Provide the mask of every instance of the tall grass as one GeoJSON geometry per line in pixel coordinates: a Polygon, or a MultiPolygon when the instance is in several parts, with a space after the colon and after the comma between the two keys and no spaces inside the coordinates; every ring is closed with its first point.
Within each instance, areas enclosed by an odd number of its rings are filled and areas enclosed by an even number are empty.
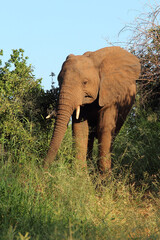
{"type": "MultiPolygon", "coordinates": [[[[45,239],[122,239],[160,239],[160,194],[159,190],[158,171],[153,173],[147,171],[147,166],[144,170],[139,161],[142,161],[141,150],[145,145],[138,147],[140,143],[145,142],[147,138],[150,143],[154,140],[157,130],[149,129],[143,119],[137,126],[137,131],[144,123],[146,131],[141,138],[136,146],[136,140],[137,136],[130,134],[126,125],[117,139],[115,145],[115,151],[113,155],[114,161],[114,166],[112,175],[106,180],[106,186],[102,186],[101,191],[96,190],[96,185],[100,179],[96,178],[96,183],[92,181],[94,177],[90,175],[80,167],[80,163],[75,159],[72,149],[71,133],[69,129],[66,135],[56,160],[48,171],[44,171],[39,160],[37,160],[41,154],[38,150],[25,152],[21,155],[17,156],[15,151],[4,153],[2,158],[0,172],[0,239],[34,239],[38,240],[45,239]],[[138,166],[139,172],[143,177],[135,177],[137,169],[131,160],[136,158],[138,166]]],[[[154,160],[156,163],[156,155],[152,154],[154,160]]],[[[148,158],[148,153],[143,158],[148,158]]],[[[28,150],[32,147],[28,145],[28,150]]],[[[150,146],[150,151],[154,150],[150,146]]],[[[156,120],[155,125],[159,124],[156,120]]],[[[94,151],[96,153],[96,145],[94,151]]]]}

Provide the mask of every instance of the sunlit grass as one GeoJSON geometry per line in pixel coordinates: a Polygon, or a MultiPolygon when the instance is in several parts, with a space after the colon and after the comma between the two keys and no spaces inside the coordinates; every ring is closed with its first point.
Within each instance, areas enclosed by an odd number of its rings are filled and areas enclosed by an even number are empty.
{"type": "MultiPolygon", "coordinates": [[[[72,138],[70,128],[66,135],[56,160],[48,170],[43,170],[39,154],[39,150],[32,150],[32,145],[27,147],[33,151],[23,152],[17,156],[16,146],[11,152],[5,152],[1,154],[0,183],[0,239],[19,239],[23,240],[34,239],[91,239],[160,239],[160,186],[158,168],[156,172],[152,172],[147,171],[149,163],[146,164],[147,168],[141,167],[140,161],[145,162],[140,157],[143,153],[144,144],[140,149],[136,142],[136,131],[127,132],[124,128],[115,143],[115,148],[113,154],[114,165],[112,173],[106,180],[105,185],[99,188],[100,179],[96,174],[94,167],[95,164],[89,164],[89,171],[82,169],[80,162],[75,159],[72,147],[72,138]],[[138,170],[136,165],[133,161],[135,158],[138,164],[138,170]]],[[[148,134],[147,126],[145,131],[143,131],[142,138],[139,136],[138,143],[147,141],[157,141],[155,137],[157,129],[153,125],[148,134]]],[[[95,163],[97,159],[97,147],[95,143],[93,159],[95,163]]],[[[155,151],[152,156],[155,165],[157,160],[155,151]]],[[[148,151],[146,156],[148,161],[148,151]]],[[[148,150],[148,145],[145,150],[148,150]]]]}
{"type": "Polygon", "coordinates": [[[30,239],[26,237],[33,239],[160,239],[160,234],[159,230],[160,224],[160,212],[159,210],[160,202],[159,198],[151,193],[147,195],[145,189],[135,189],[135,186],[129,183],[129,173],[124,176],[119,175],[119,178],[115,178],[113,173],[108,180],[105,187],[100,192],[95,188],[96,184],[92,182],[91,177],[84,171],[80,168],[79,163],[75,160],[72,167],[70,163],[68,164],[63,157],[63,153],[61,152],[59,161],[55,162],[48,171],[38,168],[34,162],[16,165],[6,164],[1,168],[1,188],[0,192],[1,196],[0,200],[1,212],[1,239],[7,239],[6,237],[10,235],[10,239],[30,239]]]}

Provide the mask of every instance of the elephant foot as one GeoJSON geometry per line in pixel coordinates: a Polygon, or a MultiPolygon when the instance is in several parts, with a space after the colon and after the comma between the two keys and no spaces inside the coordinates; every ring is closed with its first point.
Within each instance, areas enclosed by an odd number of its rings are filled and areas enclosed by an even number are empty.
{"type": "Polygon", "coordinates": [[[106,190],[106,187],[110,185],[111,179],[111,171],[108,172],[104,174],[103,172],[103,174],[99,174],[98,178],[97,179],[95,187],[96,191],[100,197],[101,195],[102,197],[103,192],[107,191],[106,190]]]}
{"type": "Polygon", "coordinates": [[[105,178],[111,174],[111,158],[109,153],[107,156],[100,157],[98,164],[98,168],[101,178],[105,178]]]}

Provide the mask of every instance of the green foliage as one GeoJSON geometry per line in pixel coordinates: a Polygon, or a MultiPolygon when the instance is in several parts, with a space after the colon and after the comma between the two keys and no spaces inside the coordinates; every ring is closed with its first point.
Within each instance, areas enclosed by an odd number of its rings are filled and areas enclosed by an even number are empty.
{"type": "MultiPolygon", "coordinates": [[[[45,133],[43,137],[47,143],[48,133],[47,127],[46,125],[47,123],[44,118],[47,116],[47,107],[44,100],[46,98],[46,94],[40,84],[42,79],[35,79],[33,72],[32,66],[27,64],[28,57],[24,57],[24,51],[21,49],[17,50],[13,50],[10,58],[4,65],[0,67],[0,133],[0,138],[1,156],[3,160],[13,153],[14,157],[12,160],[21,161],[22,157],[29,152],[29,159],[36,148],[39,148],[41,153],[46,151],[44,149],[46,145],[45,142],[38,142],[38,138],[42,136],[37,135],[37,132],[45,128],[45,133]]],[[[1,56],[3,53],[1,51],[1,56]]],[[[50,122],[49,126],[52,124],[50,122]]]]}
{"type": "MultiPolygon", "coordinates": [[[[91,181],[92,177],[88,175],[86,171],[81,168],[81,164],[73,157],[70,146],[71,142],[71,133],[68,131],[58,156],[58,161],[54,162],[49,171],[38,168],[33,157],[32,161],[27,161],[28,157],[26,154],[26,161],[20,164],[7,162],[4,166],[1,163],[0,174],[0,229],[1,235],[0,239],[30,239],[66,239],[159,239],[160,235],[159,191],[154,196],[152,191],[146,194],[147,187],[144,180],[143,189],[136,189],[133,183],[130,183],[130,173],[127,169],[125,174],[119,174],[118,179],[114,173],[107,179],[106,186],[102,188],[101,193],[95,189],[96,184],[91,181]],[[74,160],[71,165],[70,159],[74,160]]],[[[155,187],[159,188],[159,183],[154,181],[155,187]]]]}
{"type": "Polygon", "coordinates": [[[8,230],[6,234],[3,238],[3,240],[15,240],[13,239],[22,240],[29,240],[30,239],[28,231],[25,235],[24,237],[21,233],[18,233],[17,235],[16,231],[16,227],[12,228],[14,227],[11,225],[8,230]]]}
{"type": "Polygon", "coordinates": [[[159,172],[160,168],[160,150],[159,146],[160,132],[160,121],[157,113],[141,111],[137,106],[132,111],[115,142],[114,147],[114,156],[113,156],[115,160],[122,168],[125,167],[125,169],[131,169],[131,173],[135,176],[137,180],[141,180],[145,178],[146,172],[150,177],[151,182],[152,180],[151,176],[155,176],[159,172]]]}
{"type": "Polygon", "coordinates": [[[26,135],[26,132],[24,127],[27,123],[27,117],[32,116],[32,111],[34,107],[34,99],[35,101],[34,95],[40,91],[40,80],[35,81],[32,71],[31,66],[26,65],[27,58],[23,58],[23,49],[18,50],[13,50],[13,54],[11,54],[11,58],[5,64],[5,66],[0,68],[0,115],[1,119],[0,128],[0,132],[4,135],[0,138],[10,137],[11,138],[16,135],[16,132],[22,131],[22,135],[19,137],[24,138],[23,134],[26,135]]]}

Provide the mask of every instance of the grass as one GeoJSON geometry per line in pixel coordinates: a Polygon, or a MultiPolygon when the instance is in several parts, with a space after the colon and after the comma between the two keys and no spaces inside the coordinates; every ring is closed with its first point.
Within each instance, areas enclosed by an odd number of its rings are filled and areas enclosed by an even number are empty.
{"type": "MultiPolygon", "coordinates": [[[[132,163],[126,168],[126,160],[129,154],[128,149],[124,148],[125,142],[129,140],[128,132],[125,139],[125,135],[120,135],[115,147],[118,157],[115,152],[113,156],[115,162],[112,174],[106,181],[106,186],[99,191],[95,187],[99,181],[98,177],[95,184],[92,180],[94,178],[88,174],[80,167],[80,163],[73,156],[71,145],[71,135],[69,130],[66,135],[61,149],[58,154],[57,160],[48,171],[44,171],[39,162],[35,161],[38,156],[28,156],[26,153],[21,155],[18,162],[14,162],[9,153],[5,156],[1,162],[0,175],[0,239],[5,240],[12,240],[17,239],[24,240],[33,239],[37,240],[46,239],[55,239],[59,240],[66,239],[73,240],[78,239],[91,239],[95,240],[102,239],[160,239],[160,193],[159,189],[160,185],[159,180],[160,176],[158,172],[151,174],[145,170],[143,173],[143,178],[134,177],[136,169],[132,163]],[[123,144],[119,144],[123,137],[123,144]],[[124,160],[125,164],[121,164],[124,160]]],[[[129,149],[132,154],[135,146],[129,149]]],[[[133,158],[133,153],[130,157],[133,158]]]]}

